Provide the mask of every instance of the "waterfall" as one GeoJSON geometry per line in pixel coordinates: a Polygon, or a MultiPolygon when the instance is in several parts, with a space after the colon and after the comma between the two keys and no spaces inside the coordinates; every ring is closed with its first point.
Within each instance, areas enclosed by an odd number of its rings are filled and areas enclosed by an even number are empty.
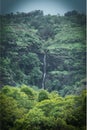
{"type": "Polygon", "coordinates": [[[43,75],[42,86],[43,90],[45,88],[45,84],[46,74],[46,53],[44,53],[43,64],[43,75]]]}

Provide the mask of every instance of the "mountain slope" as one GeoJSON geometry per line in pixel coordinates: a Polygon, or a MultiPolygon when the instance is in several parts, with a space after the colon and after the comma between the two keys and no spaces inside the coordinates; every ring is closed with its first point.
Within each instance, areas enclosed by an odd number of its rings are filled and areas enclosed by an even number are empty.
{"type": "Polygon", "coordinates": [[[4,16],[0,16],[1,18],[1,39],[0,37],[1,45],[0,43],[1,57],[0,61],[1,77],[0,86],[7,85],[11,85],[16,86],[22,84],[30,85],[32,86],[34,85],[40,87],[38,88],[42,88],[42,84],[44,84],[44,88],[50,90],[48,91],[57,90],[62,95],[79,93],[83,89],[85,88],[85,54],[86,53],[85,48],[85,15],[81,14],[77,12],[73,11],[71,13],[67,12],[64,16],[59,16],[53,15],[55,16],[48,15],[44,16],[42,11],[38,10],[25,14],[27,13],[9,14],[4,16]],[[45,60],[44,56],[46,56],[45,60]]]}

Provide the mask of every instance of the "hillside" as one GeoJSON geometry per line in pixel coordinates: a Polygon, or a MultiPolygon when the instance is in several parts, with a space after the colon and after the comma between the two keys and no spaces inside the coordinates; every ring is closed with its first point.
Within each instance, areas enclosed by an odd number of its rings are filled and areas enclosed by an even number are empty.
{"type": "Polygon", "coordinates": [[[85,31],[85,15],[77,13],[76,11],[68,12],[63,16],[57,15],[44,15],[42,11],[39,10],[28,13],[19,13],[15,14],[11,13],[4,16],[0,16],[1,20],[0,22],[1,27],[0,30],[1,34],[0,41],[1,41],[0,48],[1,57],[0,62],[0,72],[1,70],[0,86],[2,87],[5,85],[19,86],[23,84],[29,85],[32,86],[36,86],[39,88],[43,88],[48,90],[49,91],[57,90],[62,96],[64,96],[68,94],[77,94],[81,92],[85,87],[86,82],[85,79],[85,72],[86,52],[85,47],[86,49],[85,42],[86,44],[85,31]]]}

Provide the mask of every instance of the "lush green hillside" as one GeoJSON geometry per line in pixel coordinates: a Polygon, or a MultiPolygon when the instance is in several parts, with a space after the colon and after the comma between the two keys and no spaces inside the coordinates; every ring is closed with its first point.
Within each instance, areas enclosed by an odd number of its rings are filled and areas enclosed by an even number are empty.
{"type": "Polygon", "coordinates": [[[85,93],[86,77],[85,75],[86,71],[85,69],[86,65],[86,47],[85,42],[86,44],[85,27],[85,15],[77,13],[76,11],[68,12],[63,16],[55,15],[44,15],[42,11],[38,10],[28,13],[19,13],[15,14],[11,13],[4,16],[0,16],[1,21],[0,22],[0,56],[0,88],[0,118],[1,130],[85,130],[86,123],[86,91],[85,93]]]}
{"type": "Polygon", "coordinates": [[[85,91],[82,92],[81,95],[77,96],[73,95],[70,95],[63,97],[60,96],[57,91],[54,91],[50,93],[43,89],[36,91],[30,87],[28,86],[23,85],[20,87],[4,86],[0,92],[0,121],[1,127],[0,125],[1,130],[85,130],[85,120],[86,112],[85,101],[86,97],[85,95],[85,91]]]}
{"type": "Polygon", "coordinates": [[[44,88],[50,91],[55,90],[56,90],[63,96],[69,94],[76,94],[82,91],[85,87],[85,32],[85,15],[77,13],[76,11],[68,12],[63,16],[52,15],[48,15],[44,16],[42,11],[38,10],[39,11],[35,11],[25,14],[27,13],[8,14],[4,16],[0,16],[1,20],[1,26],[0,30],[1,34],[0,42],[1,40],[0,49],[1,56],[0,63],[0,72],[1,70],[0,86],[8,85],[17,86],[24,84],[34,86],[38,86],[38,88],[44,88]]]}

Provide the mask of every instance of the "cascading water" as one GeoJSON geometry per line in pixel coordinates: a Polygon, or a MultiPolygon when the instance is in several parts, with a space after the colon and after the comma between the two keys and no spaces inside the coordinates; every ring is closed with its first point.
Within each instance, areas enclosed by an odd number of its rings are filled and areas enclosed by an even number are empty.
{"type": "Polygon", "coordinates": [[[43,77],[42,84],[42,88],[45,89],[45,85],[46,73],[46,53],[44,53],[43,64],[44,68],[43,66],[43,77]]]}

